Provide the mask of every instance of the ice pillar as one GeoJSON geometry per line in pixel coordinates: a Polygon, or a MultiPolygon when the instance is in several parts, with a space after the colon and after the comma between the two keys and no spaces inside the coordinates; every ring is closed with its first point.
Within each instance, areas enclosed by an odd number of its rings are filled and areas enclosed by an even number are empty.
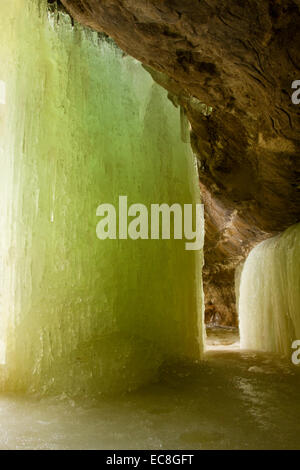
{"type": "Polygon", "coordinates": [[[149,207],[151,203],[200,203],[196,168],[190,147],[180,139],[180,113],[137,61],[123,55],[117,48],[94,33],[72,24],[66,14],[48,14],[45,0],[11,0],[0,4],[0,65],[1,169],[0,177],[1,203],[0,225],[1,233],[1,319],[0,336],[5,349],[5,362],[0,371],[2,388],[50,392],[69,391],[75,393],[129,390],[153,379],[163,361],[182,359],[197,360],[201,357],[203,324],[201,279],[202,251],[185,251],[185,240],[100,240],[96,237],[97,207],[102,203],[118,204],[119,195],[127,195],[129,204],[141,203],[149,207]]]}
{"type": "Polygon", "coordinates": [[[300,339],[300,223],[289,228],[278,236],[265,240],[251,251],[242,269],[239,282],[239,300],[238,305],[240,325],[241,348],[254,349],[275,352],[287,355],[292,355],[292,342],[300,339]]]}

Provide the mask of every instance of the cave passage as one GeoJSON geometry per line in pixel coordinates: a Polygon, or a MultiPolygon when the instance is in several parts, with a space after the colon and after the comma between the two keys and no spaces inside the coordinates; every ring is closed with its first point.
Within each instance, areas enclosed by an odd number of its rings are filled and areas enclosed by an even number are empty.
{"type": "MultiPolygon", "coordinates": [[[[300,404],[298,398],[300,371],[290,360],[291,344],[300,338],[299,224],[256,246],[236,272],[236,299],[240,322],[241,342],[236,328],[221,328],[215,315],[205,333],[202,281],[203,250],[185,250],[186,239],[99,239],[96,232],[99,204],[118,206],[119,198],[126,196],[128,204],[200,204],[199,175],[189,140],[190,127],[187,115],[153,79],[138,61],[126,55],[108,38],[79,25],[54,6],[48,11],[46,0],[12,0],[0,3],[0,188],[1,194],[0,217],[0,448],[37,449],[186,449],[299,448],[300,404]]],[[[201,246],[204,240],[204,221],[201,217],[201,246]]]]}

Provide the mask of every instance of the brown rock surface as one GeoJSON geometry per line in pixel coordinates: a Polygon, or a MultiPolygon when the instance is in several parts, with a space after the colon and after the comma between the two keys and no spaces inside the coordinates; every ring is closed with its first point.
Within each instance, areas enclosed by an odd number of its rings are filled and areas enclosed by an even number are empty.
{"type": "Polygon", "coordinates": [[[250,248],[260,240],[286,228],[299,220],[300,208],[299,182],[300,107],[291,103],[291,82],[300,78],[300,0],[60,0],[76,20],[98,31],[109,34],[122,49],[142,62],[157,81],[170,92],[170,97],[185,110],[192,127],[191,141],[199,163],[200,182],[205,206],[206,228],[204,280],[208,317],[215,317],[225,324],[234,324],[236,320],[233,280],[235,267],[244,259],[250,248]],[[212,107],[212,113],[208,112],[207,106],[212,107]]]}

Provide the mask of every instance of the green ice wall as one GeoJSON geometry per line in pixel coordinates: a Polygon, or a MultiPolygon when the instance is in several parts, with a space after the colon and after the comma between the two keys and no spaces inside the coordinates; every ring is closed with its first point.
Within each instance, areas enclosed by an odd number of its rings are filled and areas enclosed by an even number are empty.
{"type": "Polygon", "coordinates": [[[99,240],[96,236],[96,208],[103,202],[117,205],[119,195],[128,195],[128,203],[190,203],[200,202],[196,168],[190,147],[180,139],[180,113],[137,61],[122,54],[115,46],[78,26],[72,27],[67,16],[47,13],[46,0],[11,0],[0,2],[0,78],[6,85],[5,103],[0,104],[1,171],[0,178],[1,204],[0,223],[1,341],[3,356],[0,377],[3,389],[57,392],[63,390],[74,393],[106,392],[132,389],[154,378],[163,362],[181,359],[196,360],[201,357],[203,328],[201,273],[202,251],[185,251],[185,240],[99,240]]]}
{"type": "Polygon", "coordinates": [[[241,348],[254,349],[275,352],[290,356],[292,352],[292,342],[300,339],[300,223],[289,228],[282,234],[264,241],[251,251],[242,269],[240,276],[237,276],[239,296],[238,305],[240,325],[241,348]]]}

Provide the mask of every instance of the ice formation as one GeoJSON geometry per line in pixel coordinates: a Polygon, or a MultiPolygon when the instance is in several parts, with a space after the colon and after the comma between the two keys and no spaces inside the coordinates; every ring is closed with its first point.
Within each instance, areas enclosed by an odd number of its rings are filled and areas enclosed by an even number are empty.
{"type": "Polygon", "coordinates": [[[129,203],[199,203],[200,199],[195,162],[189,145],[182,141],[180,113],[167,98],[166,92],[157,85],[137,61],[123,55],[114,45],[93,32],[71,24],[67,15],[47,12],[46,0],[11,0],[0,3],[0,57],[1,101],[0,105],[1,171],[0,175],[1,201],[0,225],[1,343],[4,348],[0,376],[2,389],[50,392],[70,391],[74,393],[107,392],[132,389],[152,379],[164,361],[183,359],[196,360],[201,357],[203,328],[201,273],[203,252],[184,250],[185,240],[99,240],[96,235],[96,209],[100,203],[117,204],[119,195],[127,195],[129,203]]]}
{"type": "Polygon", "coordinates": [[[293,352],[292,347],[293,341],[300,339],[300,224],[296,224],[277,236],[263,241],[251,251],[243,266],[241,274],[237,278],[238,282],[240,278],[238,302],[241,344],[241,348],[254,349],[275,352],[290,356],[293,352]]]}

